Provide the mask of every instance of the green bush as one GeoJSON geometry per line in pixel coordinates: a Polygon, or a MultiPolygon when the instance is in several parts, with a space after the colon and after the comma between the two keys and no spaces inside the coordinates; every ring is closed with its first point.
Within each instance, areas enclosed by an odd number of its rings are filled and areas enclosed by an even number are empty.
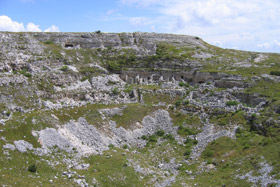
{"type": "Polygon", "coordinates": [[[162,130],[160,130],[156,132],[156,135],[159,136],[164,136],[165,132],[162,130]]]}
{"type": "Polygon", "coordinates": [[[194,145],[198,144],[198,142],[195,138],[192,142],[194,143],[192,144],[196,144],[194,145]]]}
{"type": "Polygon", "coordinates": [[[47,44],[53,44],[53,42],[51,41],[45,41],[42,43],[47,44]]]}
{"type": "Polygon", "coordinates": [[[191,150],[187,150],[184,152],[184,156],[189,156],[191,154],[191,150]]]}
{"type": "Polygon", "coordinates": [[[95,67],[86,66],[82,66],[82,68],[81,66],[79,72],[84,75],[90,75],[94,74],[94,75],[99,73],[99,69],[95,67]]]}
{"type": "Polygon", "coordinates": [[[257,117],[256,113],[253,113],[251,116],[251,118],[256,119],[257,117]]]}
{"type": "Polygon", "coordinates": [[[116,147],[112,144],[109,144],[108,146],[109,148],[113,148],[116,147]]]}
{"type": "Polygon", "coordinates": [[[124,146],[123,144],[123,149],[128,149],[128,145],[126,143],[124,146]]]}
{"type": "Polygon", "coordinates": [[[188,87],[189,87],[189,84],[184,82],[179,82],[179,86],[181,87],[185,87],[183,86],[188,87]]]}
{"type": "Polygon", "coordinates": [[[185,102],[184,100],[182,104],[184,105],[188,105],[189,104],[189,100],[185,100],[185,102]]]}
{"type": "Polygon", "coordinates": [[[144,135],[140,138],[143,140],[148,140],[148,137],[144,135]]]}
{"type": "Polygon", "coordinates": [[[172,105],[173,106],[169,106],[170,111],[171,110],[174,110],[175,107],[172,105]]]}
{"type": "Polygon", "coordinates": [[[24,68],[19,72],[26,77],[32,77],[32,74],[28,72],[29,71],[25,68],[24,68]]]}
{"type": "Polygon", "coordinates": [[[182,87],[186,84],[183,82],[179,82],[179,86],[182,87]]]}
{"type": "Polygon", "coordinates": [[[116,95],[120,92],[119,91],[117,87],[115,87],[112,91],[113,94],[116,95]]]}
{"type": "Polygon", "coordinates": [[[177,107],[181,105],[182,101],[181,100],[177,100],[175,103],[176,108],[177,107]]]}
{"type": "Polygon", "coordinates": [[[243,150],[250,148],[250,145],[246,144],[243,146],[243,150]]]}
{"type": "Polygon", "coordinates": [[[226,104],[228,106],[234,106],[239,104],[239,102],[235,101],[227,101],[226,104]]]}
{"type": "Polygon", "coordinates": [[[182,136],[194,135],[200,132],[194,128],[182,127],[184,126],[180,125],[177,131],[178,134],[182,136]]]}
{"type": "Polygon", "coordinates": [[[280,76],[280,71],[272,71],[271,70],[270,75],[280,76]]]}
{"type": "Polygon", "coordinates": [[[214,156],[214,152],[212,150],[208,149],[206,149],[203,154],[204,154],[205,157],[213,157],[214,156]]]}
{"type": "Polygon", "coordinates": [[[29,172],[36,172],[37,170],[37,166],[34,164],[33,164],[29,166],[28,169],[29,172]]]}
{"type": "Polygon", "coordinates": [[[31,74],[27,72],[26,72],[22,74],[26,77],[32,77],[32,74],[31,74]]]}
{"type": "Polygon", "coordinates": [[[62,66],[59,70],[66,72],[68,70],[68,66],[64,65],[65,66],[62,66]]]}
{"type": "Polygon", "coordinates": [[[186,141],[185,139],[184,144],[187,144],[192,142],[192,139],[188,138],[186,138],[186,141]]]}
{"type": "Polygon", "coordinates": [[[220,126],[225,126],[226,124],[226,122],[221,120],[218,120],[217,124],[220,126]]]}
{"type": "Polygon", "coordinates": [[[149,136],[149,142],[157,142],[157,136],[156,135],[153,135],[149,136]]]}
{"type": "Polygon", "coordinates": [[[116,71],[120,71],[121,69],[121,67],[119,63],[115,61],[108,61],[107,64],[107,68],[108,70],[113,72],[116,71]]]}
{"type": "Polygon", "coordinates": [[[171,134],[167,134],[162,137],[165,139],[174,140],[174,138],[171,134]]]}

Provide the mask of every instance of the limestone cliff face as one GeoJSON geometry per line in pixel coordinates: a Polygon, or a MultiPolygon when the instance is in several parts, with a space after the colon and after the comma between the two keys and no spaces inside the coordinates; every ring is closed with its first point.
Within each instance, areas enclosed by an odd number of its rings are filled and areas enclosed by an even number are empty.
{"type": "Polygon", "coordinates": [[[112,33],[62,33],[36,33],[30,35],[35,38],[39,41],[51,41],[62,44],[65,47],[70,47],[93,48],[116,47],[141,47],[149,52],[155,52],[155,46],[157,43],[164,42],[171,44],[182,45],[186,45],[194,47],[199,46],[203,46],[202,41],[198,38],[191,36],[180,35],[166,34],[140,33],[118,33],[120,34],[112,33]]]}
{"type": "MultiPolygon", "coordinates": [[[[0,32],[0,83],[2,90],[0,101],[14,110],[23,102],[20,95],[28,98],[30,105],[22,108],[35,108],[55,106],[50,104],[50,99],[56,102],[80,105],[89,102],[100,102],[105,103],[118,102],[137,102],[140,96],[135,90],[130,93],[123,92],[126,83],[145,85],[160,85],[166,82],[178,82],[182,81],[192,85],[204,83],[214,83],[217,88],[246,88],[251,85],[244,82],[245,78],[220,72],[208,72],[202,69],[212,64],[221,63],[220,58],[214,48],[197,37],[180,35],[147,33],[36,33],[16,33],[0,32]],[[111,93],[113,89],[118,90],[121,95],[111,93]],[[101,82],[101,90],[96,90],[96,86],[101,82]],[[118,74],[113,76],[106,76],[111,73],[118,74]]],[[[222,57],[225,62],[229,58],[222,57]]],[[[240,59],[232,59],[237,61],[240,59]]]]}
{"type": "Polygon", "coordinates": [[[118,33],[120,34],[112,33],[50,33],[21,33],[17,34],[11,33],[0,33],[0,42],[3,44],[7,44],[4,48],[25,48],[39,52],[36,44],[39,42],[51,41],[66,48],[84,48],[88,49],[95,48],[106,48],[110,47],[125,48],[137,48],[139,52],[151,54],[154,54],[156,49],[156,44],[163,42],[176,45],[196,47],[203,47],[203,41],[197,37],[182,35],[166,34],[144,33],[118,33]]]}

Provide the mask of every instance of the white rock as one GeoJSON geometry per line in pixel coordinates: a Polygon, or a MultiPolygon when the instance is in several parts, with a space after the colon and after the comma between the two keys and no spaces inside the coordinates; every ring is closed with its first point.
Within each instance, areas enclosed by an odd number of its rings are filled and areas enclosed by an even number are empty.
{"type": "Polygon", "coordinates": [[[28,149],[31,150],[33,149],[33,145],[28,142],[24,140],[17,140],[19,141],[14,141],[15,146],[18,151],[22,152],[26,152],[28,149]]]}

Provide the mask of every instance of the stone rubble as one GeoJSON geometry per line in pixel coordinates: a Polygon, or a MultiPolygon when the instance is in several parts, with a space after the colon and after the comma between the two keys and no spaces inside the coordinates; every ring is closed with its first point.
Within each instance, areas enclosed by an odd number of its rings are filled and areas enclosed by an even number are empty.
{"type": "MultiPolygon", "coordinates": [[[[117,147],[121,147],[122,145],[127,144],[133,146],[144,147],[147,141],[140,139],[144,135],[151,135],[159,130],[163,130],[165,133],[172,134],[174,138],[179,142],[177,143],[182,143],[183,139],[177,135],[177,128],[172,125],[172,122],[168,112],[164,110],[157,110],[152,116],[148,116],[144,117],[141,126],[142,128],[132,130],[126,129],[122,127],[116,127],[116,123],[113,121],[109,121],[106,128],[109,130],[107,133],[101,131],[94,126],[89,124],[84,118],[81,118],[77,121],[71,121],[58,129],[51,128],[47,128],[36,133],[38,137],[39,141],[42,145],[44,147],[50,148],[55,146],[68,152],[73,152],[73,150],[77,150],[79,154],[83,155],[96,154],[102,153],[103,151],[108,150],[108,146],[111,144],[117,147]]],[[[113,111],[120,111],[116,107],[113,111]]],[[[108,109],[101,111],[108,111],[108,109]]],[[[112,111],[108,112],[111,114],[112,111]]]]}
{"type": "Polygon", "coordinates": [[[27,152],[27,150],[33,150],[33,145],[28,142],[24,140],[17,140],[19,141],[14,141],[15,148],[19,151],[22,152],[27,152]]]}
{"type": "Polygon", "coordinates": [[[280,180],[278,179],[274,179],[274,176],[268,175],[272,172],[273,168],[274,167],[270,166],[267,162],[262,162],[261,164],[260,162],[259,176],[255,176],[252,171],[243,175],[236,175],[236,178],[243,179],[247,179],[247,181],[252,183],[255,185],[259,185],[259,183],[262,187],[266,187],[270,185],[275,184],[276,187],[280,187],[280,180]]]}

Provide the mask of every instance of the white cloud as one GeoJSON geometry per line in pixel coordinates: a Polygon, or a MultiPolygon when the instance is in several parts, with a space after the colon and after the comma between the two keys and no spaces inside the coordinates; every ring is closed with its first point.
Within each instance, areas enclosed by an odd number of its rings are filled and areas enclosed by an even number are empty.
{"type": "Polygon", "coordinates": [[[17,32],[24,31],[25,29],[23,23],[19,23],[14,21],[10,18],[8,16],[2,15],[4,16],[0,16],[0,31],[8,31],[17,32]]]}
{"type": "Polygon", "coordinates": [[[33,32],[42,32],[42,31],[39,27],[39,25],[35,25],[34,23],[28,23],[26,27],[26,31],[33,32]]]}
{"type": "Polygon", "coordinates": [[[212,41],[210,42],[213,46],[214,45],[221,47],[223,46],[223,43],[220,41],[212,41]]]}
{"type": "Polygon", "coordinates": [[[275,48],[280,48],[280,42],[276,40],[272,40],[274,41],[266,42],[261,44],[257,44],[257,47],[266,49],[275,48]]]}
{"type": "MultiPolygon", "coordinates": [[[[234,26],[242,24],[242,26],[251,25],[251,23],[257,23],[262,20],[259,17],[264,16],[264,12],[267,10],[276,9],[280,7],[280,2],[275,4],[277,8],[271,6],[270,2],[255,0],[195,0],[197,1],[191,0],[187,2],[183,0],[177,0],[172,4],[163,4],[160,8],[161,12],[167,16],[177,17],[177,21],[184,21],[185,27],[193,23],[205,26],[222,26],[229,25],[234,26]],[[186,22],[186,17],[188,18],[186,22]]],[[[275,17],[269,16],[273,19],[275,17]]],[[[177,23],[177,25],[183,25],[178,23],[177,23]]],[[[275,14],[278,12],[274,12],[275,14]]]]}
{"type": "MultiPolygon", "coordinates": [[[[37,25],[31,22],[26,25],[26,28],[23,23],[19,23],[15,21],[14,21],[9,17],[5,15],[1,15],[3,16],[0,16],[0,31],[20,32],[42,32],[42,30],[39,25],[37,25]]],[[[53,25],[52,26],[44,30],[46,32],[60,32],[59,28],[57,26],[53,25]]]]}
{"type": "Polygon", "coordinates": [[[262,44],[257,44],[257,47],[262,48],[266,48],[267,49],[271,47],[272,46],[268,43],[266,42],[262,44]]]}
{"type": "Polygon", "coordinates": [[[130,24],[139,26],[149,24],[149,22],[150,22],[148,18],[144,17],[133,17],[129,19],[130,24]]]}
{"type": "Polygon", "coordinates": [[[44,30],[44,32],[60,32],[59,28],[57,26],[53,25],[52,26],[44,30]]]}
{"type": "MultiPolygon", "coordinates": [[[[215,43],[215,41],[220,41],[224,47],[230,48],[235,47],[242,49],[259,50],[262,48],[256,46],[262,46],[263,49],[269,47],[273,51],[279,52],[279,45],[275,42],[266,42],[275,40],[280,42],[280,24],[279,20],[280,14],[280,0],[271,0],[267,1],[261,0],[118,0],[125,5],[134,6],[144,10],[146,20],[140,19],[143,15],[140,14],[138,19],[134,18],[128,19],[129,23],[141,24],[147,20],[152,20],[152,24],[156,27],[158,32],[164,32],[199,36],[209,42],[215,43]],[[154,17],[149,17],[149,10],[153,16],[154,17]]],[[[143,30],[149,28],[143,26],[143,30]]]]}

